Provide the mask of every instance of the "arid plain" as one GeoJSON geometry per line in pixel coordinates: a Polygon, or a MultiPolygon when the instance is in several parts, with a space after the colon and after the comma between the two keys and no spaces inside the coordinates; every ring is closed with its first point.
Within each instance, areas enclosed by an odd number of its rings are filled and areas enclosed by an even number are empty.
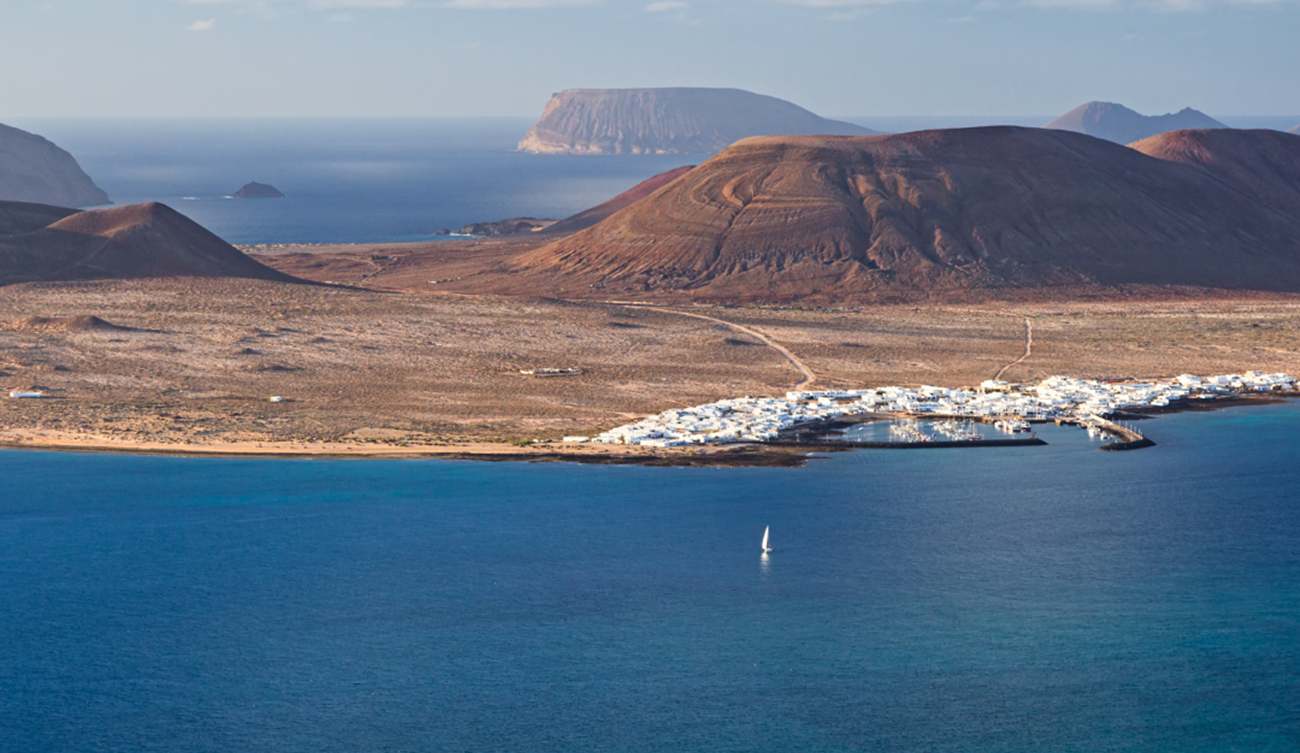
{"type": "Polygon", "coordinates": [[[86,212],[12,202],[0,205],[0,253],[8,271],[0,291],[0,376],[8,390],[38,391],[50,399],[2,401],[0,443],[201,452],[437,454],[635,459],[754,452],[746,448],[655,449],[560,442],[565,436],[590,435],[662,410],[740,396],[779,395],[794,387],[971,386],[991,377],[1026,382],[1055,374],[1104,380],[1261,370],[1300,373],[1300,263],[1293,252],[1300,240],[1300,138],[1270,130],[1178,130],[1126,146],[1064,131],[995,127],[877,136],[766,137],[739,141],[700,165],[658,175],[597,206],[536,231],[504,237],[370,245],[234,247],[167,206],[153,203],[86,212]]]}
{"type": "Polygon", "coordinates": [[[601,448],[557,443],[565,435],[594,433],[650,413],[740,395],[777,395],[809,379],[822,388],[901,384],[972,385],[996,375],[1022,382],[1057,373],[1108,379],[1259,369],[1300,373],[1300,296],[1211,294],[1149,289],[1130,299],[1114,291],[1093,300],[886,305],[834,308],[706,305],[685,301],[626,303],[440,292],[433,280],[455,278],[469,259],[494,258],[532,245],[505,241],[446,241],[423,245],[249,248],[263,262],[293,274],[336,284],[316,286],[252,280],[178,279],[21,284],[0,288],[0,375],[8,389],[41,389],[51,400],[0,400],[0,441],[13,445],[236,453],[521,455],[680,454],[693,451],[601,448]],[[547,368],[579,370],[576,374],[538,378],[520,372],[547,368]]]}

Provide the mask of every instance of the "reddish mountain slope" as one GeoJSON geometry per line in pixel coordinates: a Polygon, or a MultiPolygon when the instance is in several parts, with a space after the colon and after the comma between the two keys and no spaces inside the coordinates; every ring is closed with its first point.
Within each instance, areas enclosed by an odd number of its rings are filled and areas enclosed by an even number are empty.
{"type": "MultiPolygon", "coordinates": [[[[72,280],[176,276],[239,277],[293,282],[293,278],[261,265],[189,219],[161,203],[147,203],[79,213],[52,207],[44,208],[49,216],[71,212],[38,229],[9,226],[19,231],[0,235],[0,284],[37,280],[72,280]]],[[[0,227],[6,217],[31,217],[40,210],[12,209],[12,204],[0,205],[0,227]]]]}
{"type": "Polygon", "coordinates": [[[1280,210],[1300,193],[1299,139],[1279,134],[1277,141],[1254,132],[1234,132],[1232,164],[1253,150],[1277,150],[1278,172],[1248,192],[1224,169],[1161,157],[1070,132],[1000,127],[933,131],[874,137],[768,137],[741,141],[659,191],[593,227],[516,258],[503,287],[629,294],[653,291],[732,300],[849,299],[987,289],[1071,285],[1162,284],[1300,291],[1300,217],[1280,210]],[[1256,198],[1263,193],[1277,197],[1266,206],[1256,198]]]}
{"type": "Polygon", "coordinates": [[[1293,213],[1300,218],[1300,186],[1295,182],[1300,174],[1300,137],[1271,130],[1246,130],[1214,129],[1179,131],[1161,134],[1130,144],[1131,148],[1160,159],[1195,166],[1235,189],[1247,194],[1262,205],[1293,213]]]}
{"type": "Polygon", "coordinates": [[[688,165],[653,176],[607,201],[552,224],[545,229],[546,234],[570,234],[588,228],[609,217],[615,213],[646,197],[690,171],[694,166],[688,165]]]}

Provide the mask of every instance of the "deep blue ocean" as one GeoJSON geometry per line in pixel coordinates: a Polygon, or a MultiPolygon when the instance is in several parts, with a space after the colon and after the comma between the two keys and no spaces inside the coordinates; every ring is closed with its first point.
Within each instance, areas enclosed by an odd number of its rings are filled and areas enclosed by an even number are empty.
{"type": "Polygon", "coordinates": [[[658,173],[706,159],[708,155],[616,157],[520,154],[512,150],[531,124],[527,118],[298,119],[17,119],[10,124],[41,134],[72,153],[90,177],[119,205],[157,200],[177,209],[231,243],[333,243],[429,240],[442,227],[455,230],[468,223],[524,216],[559,219],[600,203],[658,173]],[[253,180],[277,186],[288,198],[269,200],[235,200],[223,198],[253,180]]]}
{"type": "Polygon", "coordinates": [[[0,751],[90,751],[647,751],[1150,752],[1296,751],[1300,735],[1300,404],[1167,416],[1145,424],[1158,447],[1129,453],[1101,453],[1081,430],[1046,427],[1046,448],[842,452],[798,469],[674,469],[448,461],[207,459],[0,451],[0,751]],[[760,559],[758,540],[770,524],[775,553],[760,559]]]}

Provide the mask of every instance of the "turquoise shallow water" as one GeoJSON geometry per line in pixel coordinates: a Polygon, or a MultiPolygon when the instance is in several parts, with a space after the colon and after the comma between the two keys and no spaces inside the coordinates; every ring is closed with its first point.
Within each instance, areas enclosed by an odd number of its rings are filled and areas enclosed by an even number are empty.
{"type": "Polygon", "coordinates": [[[1159,447],[1132,453],[1102,453],[1077,429],[1044,429],[1045,448],[842,453],[800,469],[662,469],[424,461],[280,461],[0,452],[0,751],[1294,751],[1300,745],[1300,407],[1294,404],[1165,417],[1146,425],[1159,447]],[[772,525],[775,552],[764,562],[756,551],[764,525],[772,525]]]}

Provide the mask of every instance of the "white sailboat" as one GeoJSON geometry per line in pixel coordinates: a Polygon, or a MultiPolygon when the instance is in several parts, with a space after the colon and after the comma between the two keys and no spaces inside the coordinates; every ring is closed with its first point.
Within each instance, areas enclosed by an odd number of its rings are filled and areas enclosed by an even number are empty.
{"type": "Polygon", "coordinates": [[[772,549],[769,545],[770,526],[765,527],[765,531],[762,539],[761,550],[763,554],[771,553],[772,549]]]}

